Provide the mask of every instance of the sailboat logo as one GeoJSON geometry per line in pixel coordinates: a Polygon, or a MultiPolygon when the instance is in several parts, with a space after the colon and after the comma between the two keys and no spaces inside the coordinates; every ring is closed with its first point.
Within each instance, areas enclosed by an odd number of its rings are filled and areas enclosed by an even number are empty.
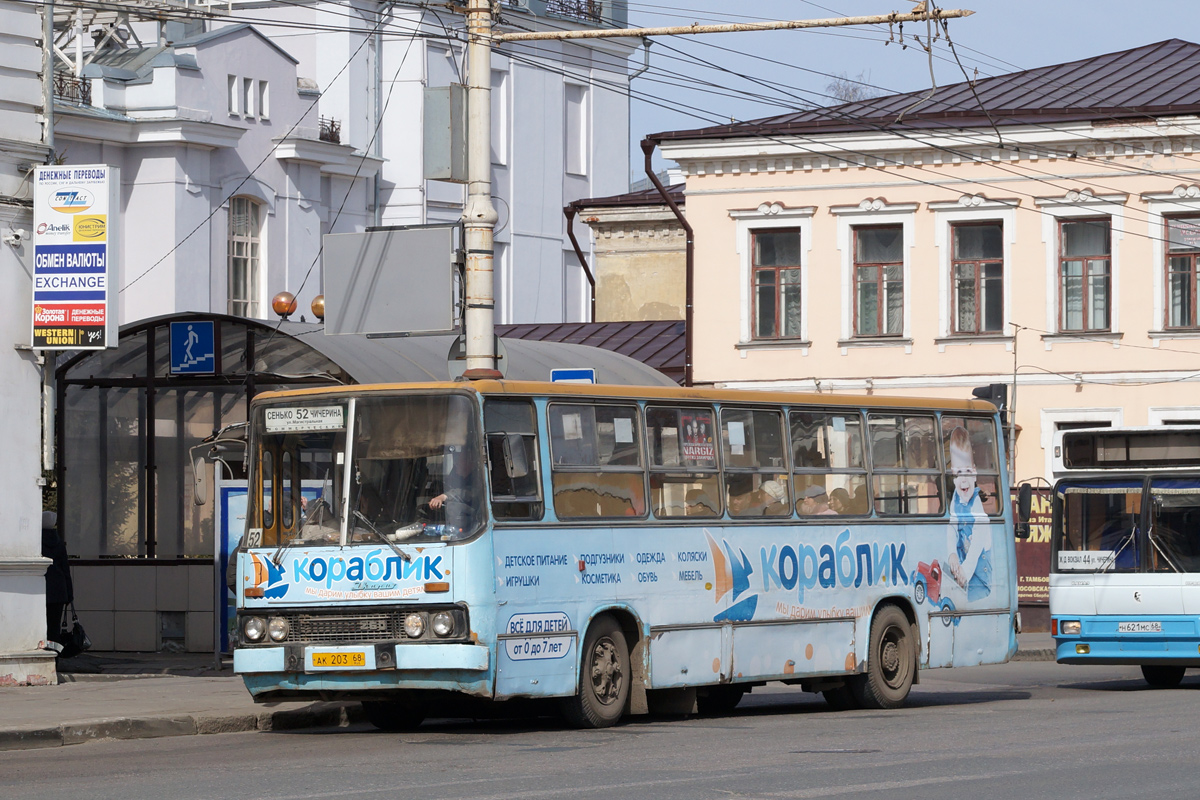
{"type": "Polygon", "coordinates": [[[754,571],[745,553],[739,549],[736,556],[725,539],[720,547],[706,530],[706,538],[712,555],[714,568],[714,602],[718,603],[732,591],[731,605],[713,617],[714,621],[748,621],[753,618],[759,597],[757,593],[742,597],[750,588],[749,577],[754,571]]]}

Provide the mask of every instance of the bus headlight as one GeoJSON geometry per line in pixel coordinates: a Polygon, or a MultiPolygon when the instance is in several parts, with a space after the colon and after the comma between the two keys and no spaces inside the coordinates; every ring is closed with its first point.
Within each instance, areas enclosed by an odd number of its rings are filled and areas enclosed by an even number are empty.
{"type": "Polygon", "coordinates": [[[289,631],[289,625],[286,619],[281,617],[272,617],[268,622],[267,629],[270,639],[276,642],[281,642],[287,638],[289,631]]]}
{"type": "Polygon", "coordinates": [[[413,639],[419,638],[425,633],[425,622],[423,617],[419,614],[414,613],[406,616],[404,620],[404,629],[407,637],[413,639]]]}
{"type": "Polygon", "coordinates": [[[1077,635],[1081,633],[1081,622],[1076,620],[1074,621],[1065,621],[1061,622],[1061,630],[1063,635],[1077,635]]]}
{"type": "Polygon", "coordinates": [[[440,637],[447,637],[453,635],[455,626],[453,615],[445,610],[437,613],[433,616],[431,626],[434,633],[440,637]]]}
{"type": "Polygon", "coordinates": [[[266,626],[263,619],[256,617],[248,617],[243,622],[242,630],[247,641],[253,642],[257,642],[262,640],[266,632],[266,626]]]}

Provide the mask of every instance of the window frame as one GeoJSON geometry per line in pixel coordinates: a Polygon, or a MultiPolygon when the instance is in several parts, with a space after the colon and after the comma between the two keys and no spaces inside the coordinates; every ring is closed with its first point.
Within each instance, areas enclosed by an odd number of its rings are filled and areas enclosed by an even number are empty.
{"type": "Polygon", "coordinates": [[[864,512],[860,513],[850,510],[845,513],[839,512],[835,516],[842,517],[867,518],[873,515],[872,485],[870,467],[870,445],[867,438],[866,408],[853,406],[828,408],[795,405],[787,407],[786,420],[789,456],[791,464],[793,503],[801,519],[810,519],[815,515],[805,515],[799,509],[804,498],[798,487],[797,479],[818,476],[825,477],[825,485],[828,489],[828,476],[848,476],[860,478],[863,484],[864,498],[867,504],[864,512]],[[840,416],[857,419],[858,425],[860,455],[862,463],[860,467],[806,467],[800,465],[796,454],[797,442],[795,438],[793,416],[802,414],[826,417],[840,416]]]}
{"type": "Polygon", "coordinates": [[[864,433],[869,480],[868,494],[874,516],[880,518],[936,518],[945,516],[949,505],[944,492],[944,476],[946,472],[943,456],[942,414],[932,409],[865,409],[865,424],[864,433]],[[881,467],[876,462],[876,440],[871,427],[873,419],[880,419],[889,417],[899,418],[906,423],[910,419],[927,419],[932,421],[931,444],[936,464],[927,468],[906,466],[908,438],[902,434],[897,452],[899,467],[881,467]],[[921,495],[910,496],[908,492],[908,482],[904,481],[904,492],[898,496],[907,507],[898,511],[885,511],[879,504],[895,498],[877,491],[877,477],[894,476],[902,479],[912,476],[924,476],[937,490],[940,509],[936,511],[924,512],[908,510],[907,504],[920,501],[921,495]]]}
{"type": "Polygon", "coordinates": [[[750,314],[751,320],[750,333],[752,341],[768,342],[804,339],[806,302],[804,263],[805,244],[804,231],[800,226],[775,228],[755,227],[749,231],[750,297],[750,314]],[[757,243],[759,235],[794,234],[799,238],[798,252],[800,257],[795,264],[780,266],[764,266],[757,263],[757,243]],[[774,272],[773,293],[774,297],[775,335],[759,335],[759,273],[774,272]],[[797,273],[796,290],[799,294],[797,301],[800,319],[797,331],[793,334],[782,333],[785,310],[783,306],[782,275],[784,271],[797,273]]]}
{"type": "Polygon", "coordinates": [[[1006,325],[1007,313],[1005,269],[1005,229],[1003,220],[972,220],[968,221],[954,221],[949,223],[949,251],[950,335],[955,336],[986,336],[1003,335],[1006,325]],[[1000,227],[1001,253],[999,259],[959,259],[955,257],[957,232],[963,228],[994,226],[1000,227]],[[1000,303],[1000,326],[995,329],[983,329],[984,297],[982,270],[984,266],[998,263],[1000,267],[999,287],[1000,303]],[[961,317],[960,312],[958,266],[971,265],[973,269],[976,303],[975,323],[974,330],[962,330],[959,325],[961,317]]]}
{"type": "Polygon", "coordinates": [[[263,211],[267,206],[256,198],[246,195],[238,195],[230,198],[228,205],[229,211],[227,218],[227,279],[226,292],[228,314],[254,319],[261,319],[265,308],[262,276],[264,227],[263,211]],[[244,236],[234,232],[234,216],[242,204],[254,214],[249,225],[250,233],[244,236]],[[236,287],[244,290],[245,297],[240,294],[235,297],[235,282],[234,269],[235,258],[243,258],[246,262],[244,286],[236,287]],[[245,245],[245,255],[237,255],[235,245],[245,245]]]}
{"type": "Polygon", "coordinates": [[[1172,251],[1170,244],[1170,224],[1175,221],[1185,221],[1200,225],[1200,213],[1163,215],[1163,274],[1164,298],[1163,331],[1194,331],[1200,329],[1200,314],[1197,309],[1197,302],[1200,298],[1200,246],[1184,251],[1172,251]],[[1172,277],[1176,273],[1172,268],[1172,261],[1178,258],[1187,258],[1191,264],[1188,273],[1190,279],[1189,296],[1190,308],[1189,323],[1177,325],[1171,324],[1172,302],[1174,297],[1172,277]]]}
{"type": "Polygon", "coordinates": [[[718,464],[721,475],[721,488],[725,513],[728,518],[741,521],[789,519],[795,517],[795,501],[791,478],[792,473],[789,416],[789,406],[782,404],[767,407],[739,404],[720,404],[718,408],[716,441],[718,453],[718,464]],[[759,464],[749,467],[731,466],[725,452],[726,444],[726,414],[757,414],[764,413],[776,415],[779,421],[780,447],[783,464],[776,467],[759,464]],[[760,476],[760,484],[781,478],[788,496],[779,503],[787,508],[787,513],[773,514],[755,514],[735,512],[730,501],[730,476],[751,476],[751,483],[755,475],[760,476]]]}
{"type": "Polygon", "coordinates": [[[905,287],[906,280],[905,255],[906,238],[904,225],[898,222],[857,224],[851,225],[851,288],[853,315],[853,338],[867,340],[899,338],[904,336],[907,323],[905,287]],[[886,262],[858,261],[858,244],[860,232],[867,229],[895,228],[900,232],[900,260],[886,262]],[[886,331],[888,300],[886,271],[889,266],[900,270],[900,322],[898,331],[886,331]],[[860,308],[860,286],[873,282],[877,291],[876,323],[879,327],[880,333],[863,333],[861,329],[860,308]],[[858,279],[860,268],[873,268],[878,270],[875,280],[870,282],[858,279]]]}
{"type": "Polygon", "coordinates": [[[1056,219],[1058,262],[1056,273],[1058,309],[1057,330],[1064,335],[1113,332],[1113,311],[1114,305],[1113,282],[1113,219],[1110,215],[1065,217],[1056,219]],[[1064,225],[1105,222],[1108,232],[1108,253],[1104,255],[1079,254],[1071,256],[1065,255],[1065,244],[1064,225]],[[1066,325],[1067,294],[1065,284],[1065,266],[1068,261],[1083,261],[1083,273],[1080,277],[1083,295],[1081,301],[1082,327],[1069,329],[1066,325]],[[1106,323],[1104,327],[1091,326],[1089,297],[1091,278],[1091,265],[1092,261],[1104,261],[1106,265],[1105,274],[1105,311],[1106,323]]]}

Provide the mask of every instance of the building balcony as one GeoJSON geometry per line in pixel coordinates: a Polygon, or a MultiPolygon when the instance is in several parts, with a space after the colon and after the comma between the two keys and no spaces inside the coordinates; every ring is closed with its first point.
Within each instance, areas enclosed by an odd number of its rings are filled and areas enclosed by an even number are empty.
{"type": "Polygon", "coordinates": [[[318,138],[322,141],[338,144],[341,144],[341,121],[330,118],[321,117],[319,120],[319,127],[318,138]]]}
{"type": "Polygon", "coordinates": [[[53,93],[55,99],[61,100],[87,106],[91,105],[92,101],[91,80],[76,78],[63,73],[55,73],[53,81],[53,93]]]}

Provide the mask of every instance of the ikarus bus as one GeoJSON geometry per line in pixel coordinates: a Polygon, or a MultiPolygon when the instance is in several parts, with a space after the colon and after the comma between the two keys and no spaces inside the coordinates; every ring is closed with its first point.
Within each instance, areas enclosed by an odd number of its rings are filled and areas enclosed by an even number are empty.
{"type": "Polygon", "coordinates": [[[1065,475],[1053,487],[1053,522],[1050,588],[1051,624],[1059,663],[1138,665],[1151,686],[1166,687],[1178,685],[1188,667],[1200,667],[1200,427],[1164,426],[1152,428],[1103,428],[1062,432],[1056,443],[1065,475]]]}
{"type": "Polygon", "coordinates": [[[598,727],[653,709],[711,712],[731,709],[751,689],[776,680],[822,694],[835,708],[900,706],[924,668],[1005,662],[1015,651],[1016,599],[1013,530],[996,410],[983,402],[482,381],[304,390],[260,395],[251,406],[251,488],[244,542],[237,555],[235,668],[256,700],[358,699],[375,726],[408,729],[465,697],[488,701],[547,697],[576,726],[598,727]]]}

